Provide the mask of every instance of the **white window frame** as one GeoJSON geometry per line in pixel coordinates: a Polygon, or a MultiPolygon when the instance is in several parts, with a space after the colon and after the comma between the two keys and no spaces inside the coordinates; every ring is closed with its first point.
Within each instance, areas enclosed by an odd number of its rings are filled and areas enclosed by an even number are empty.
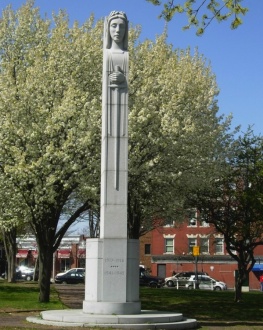
{"type": "Polygon", "coordinates": [[[197,246],[197,235],[187,235],[188,239],[188,254],[192,254],[193,252],[193,246],[197,246]],[[192,243],[189,242],[192,241],[192,243]]]}
{"type": "Polygon", "coordinates": [[[200,222],[200,227],[210,227],[210,224],[204,220],[203,221],[201,217],[200,222]]]}
{"type": "Polygon", "coordinates": [[[215,246],[215,254],[218,255],[223,255],[224,253],[224,238],[220,236],[215,236],[215,242],[214,240],[215,246]],[[218,247],[221,247],[220,251],[221,250],[220,252],[218,248],[218,247]],[[220,244],[217,243],[221,242],[220,243],[220,244]]]}
{"type": "Polygon", "coordinates": [[[207,236],[201,236],[200,234],[200,253],[204,255],[205,254],[209,254],[209,237],[207,236]],[[204,247],[206,247],[206,251],[203,251],[204,247]],[[205,242],[206,244],[204,245],[203,243],[205,242]]]}
{"type": "Polygon", "coordinates": [[[164,239],[164,254],[174,254],[174,244],[175,246],[174,242],[175,234],[173,235],[163,235],[164,239]],[[166,244],[169,242],[168,241],[173,243],[171,244],[166,244]],[[170,250],[172,251],[167,251],[170,250]]]}

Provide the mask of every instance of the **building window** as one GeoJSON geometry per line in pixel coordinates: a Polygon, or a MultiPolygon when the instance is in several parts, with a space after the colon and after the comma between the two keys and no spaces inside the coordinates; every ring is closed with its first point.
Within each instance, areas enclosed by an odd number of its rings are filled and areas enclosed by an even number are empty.
{"type": "Polygon", "coordinates": [[[200,225],[203,227],[209,227],[209,223],[207,222],[206,217],[202,216],[202,213],[200,216],[200,225]]]}
{"type": "Polygon", "coordinates": [[[209,227],[210,225],[209,226],[207,215],[205,214],[200,213],[198,217],[200,222],[200,226],[203,227],[209,227]]]}
{"type": "Polygon", "coordinates": [[[200,238],[200,253],[203,254],[208,254],[209,252],[209,239],[207,238],[200,238]]]}
{"type": "Polygon", "coordinates": [[[151,253],[151,244],[145,244],[144,251],[145,255],[150,255],[151,253]]]}
{"type": "Polygon", "coordinates": [[[71,267],[70,268],[71,263],[69,258],[61,258],[60,261],[60,271],[63,272],[64,272],[70,269],[71,267]]]}
{"type": "Polygon", "coordinates": [[[83,268],[85,268],[85,260],[86,262],[85,258],[79,258],[78,261],[78,267],[83,268]]]}
{"type": "Polygon", "coordinates": [[[197,217],[196,210],[189,210],[188,213],[188,226],[195,226],[196,228],[197,224],[197,217]]]}
{"type": "Polygon", "coordinates": [[[218,254],[223,254],[224,252],[224,243],[223,238],[215,238],[215,253],[218,254]]]}
{"type": "Polygon", "coordinates": [[[188,253],[191,254],[193,253],[193,247],[196,246],[197,246],[197,239],[195,238],[188,238],[188,253]]]}
{"type": "Polygon", "coordinates": [[[166,223],[164,225],[164,227],[174,227],[175,223],[176,222],[171,219],[166,220],[166,223]]]}
{"type": "Polygon", "coordinates": [[[174,239],[172,238],[165,238],[165,253],[174,253],[174,239]]]}

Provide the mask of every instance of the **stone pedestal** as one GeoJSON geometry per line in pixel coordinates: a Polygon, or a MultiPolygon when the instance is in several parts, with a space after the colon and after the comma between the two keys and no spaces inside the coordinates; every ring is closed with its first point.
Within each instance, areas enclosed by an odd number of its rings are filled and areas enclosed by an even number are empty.
{"type": "Polygon", "coordinates": [[[92,239],[87,240],[86,251],[86,268],[85,291],[85,299],[83,303],[83,312],[91,314],[135,314],[141,312],[141,305],[139,299],[139,270],[138,266],[139,262],[138,258],[139,254],[139,244],[138,240],[131,240],[116,238],[92,239]]]}

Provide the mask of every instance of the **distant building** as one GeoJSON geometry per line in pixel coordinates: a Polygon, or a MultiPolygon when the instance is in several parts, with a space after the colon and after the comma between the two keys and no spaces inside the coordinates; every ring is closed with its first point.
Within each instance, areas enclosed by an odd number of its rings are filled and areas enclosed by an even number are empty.
{"type": "MultiPolygon", "coordinates": [[[[195,267],[199,271],[207,272],[211,277],[225,282],[229,288],[234,288],[235,284],[235,272],[237,269],[237,263],[226,251],[223,236],[217,233],[214,227],[204,221],[199,221],[194,218],[190,218],[186,222],[159,227],[149,232],[140,238],[140,262],[154,275],[165,277],[170,277],[174,273],[186,271],[195,271],[195,267]],[[193,246],[198,246],[200,250],[200,254],[197,258],[193,256],[193,246]]],[[[249,277],[248,289],[260,290],[260,283],[259,279],[263,272],[263,246],[260,246],[255,249],[255,256],[257,261],[249,277]]]]}
{"type": "MultiPolygon", "coordinates": [[[[55,276],[58,272],[63,272],[71,268],[79,267],[83,268],[85,267],[86,247],[86,237],[82,235],[80,236],[68,236],[63,238],[59,247],[53,256],[53,272],[52,276],[55,276]]],[[[17,238],[17,249],[16,260],[17,266],[24,265],[30,267],[34,267],[38,256],[37,246],[35,237],[32,235],[28,235],[17,238]]]]}
{"type": "MultiPolygon", "coordinates": [[[[214,227],[204,222],[197,221],[192,219],[182,223],[163,226],[158,227],[144,235],[140,239],[140,264],[142,265],[154,275],[165,277],[169,277],[174,273],[186,271],[195,271],[196,265],[198,271],[202,271],[207,273],[212,277],[227,283],[228,288],[234,288],[235,278],[235,273],[237,269],[236,261],[226,252],[223,236],[219,234],[215,231],[214,227]],[[200,250],[200,254],[197,258],[193,256],[193,246],[198,246],[200,250]]],[[[58,250],[54,253],[52,278],[58,273],[76,267],[85,267],[86,249],[86,243],[87,237],[82,236],[68,236],[63,238],[58,250]]],[[[31,267],[35,265],[38,254],[35,236],[24,236],[17,239],[17,252],[16,257],[17,265],[25,265],[31,267]]],[[[245,289],[260,290],[260,276],[263,275],[263,246],[259,246],[255,250],[256,263],[250,273],[248,287],[245,289]]],[[[4,272],[6,264],[4,246],[0,244],[0,261],[1,273],[4,272]]]]}

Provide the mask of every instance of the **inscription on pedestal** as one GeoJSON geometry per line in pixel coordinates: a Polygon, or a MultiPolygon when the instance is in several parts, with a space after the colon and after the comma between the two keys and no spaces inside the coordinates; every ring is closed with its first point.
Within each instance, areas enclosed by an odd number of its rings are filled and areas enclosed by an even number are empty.
{"type": "Polygon", "coordinates": [[[117,276],[125,276],[125,272],[123,268],[124,268],[125,262],[124,264],[125,260],[122,258],[105,258],[104,260],[105,266],[104,275],[109,276],[113,276],[111,275],[117,276]]]}

